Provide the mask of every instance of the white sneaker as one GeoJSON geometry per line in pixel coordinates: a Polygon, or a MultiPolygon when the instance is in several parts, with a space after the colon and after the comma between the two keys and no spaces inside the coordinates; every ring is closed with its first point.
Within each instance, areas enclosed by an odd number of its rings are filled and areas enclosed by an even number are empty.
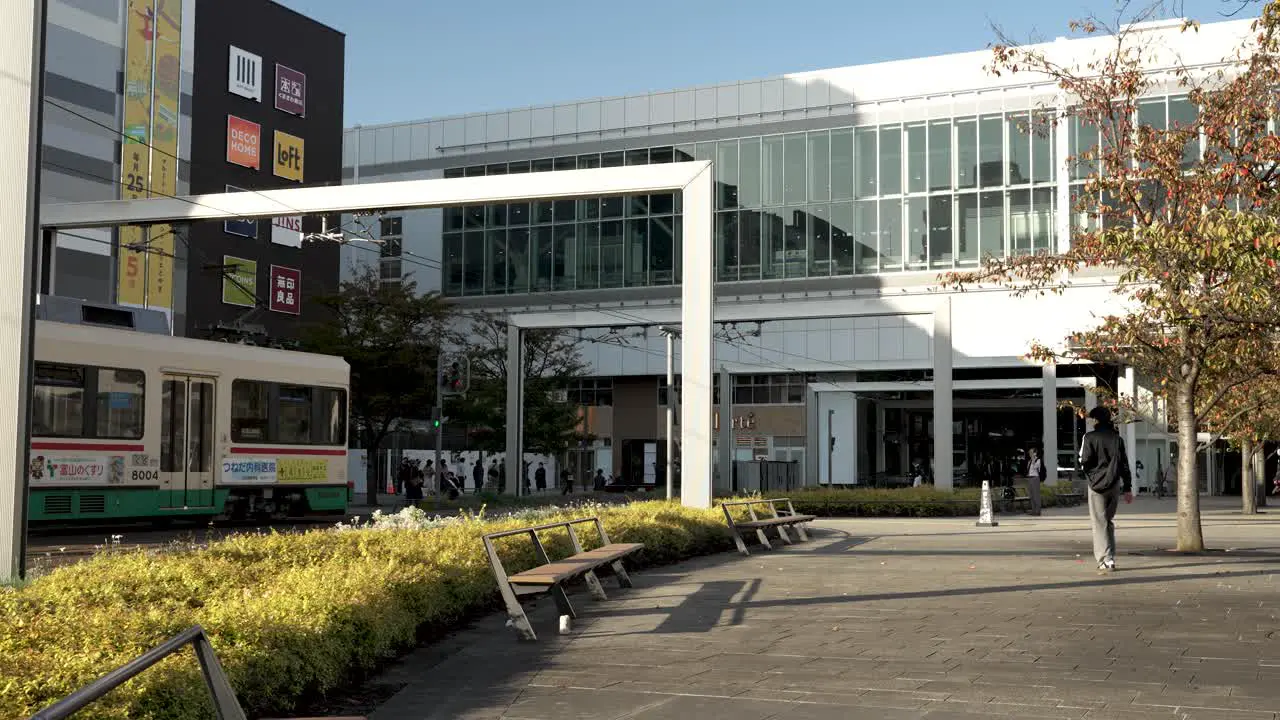
{"type": "Polygon", "coordinates": [[[1113,560],[1103,560],[1098,567],[1099,572],[1106,573],[1113,572],[1117,569],[1113,560]]]}

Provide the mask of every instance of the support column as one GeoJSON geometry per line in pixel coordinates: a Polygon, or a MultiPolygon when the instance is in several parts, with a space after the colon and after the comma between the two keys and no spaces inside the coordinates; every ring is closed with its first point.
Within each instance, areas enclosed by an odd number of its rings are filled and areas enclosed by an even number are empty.
{"type": "Polygon", "coordinates": [[[822,471],[819,462],[820,458],[819,454],[821,426],[819,422],[819,396],[817,392],[806,387],[805,397],[805,470],[802,485],[807,486],[821,485],[822,471]]]}
{"type": "Polygon", "coordinates": [[[712,497],[713,461],[711,452],[713,435],[712,414],[714,284],[713,191],[714,179],[711,163],[707,165],[682,191],[683,219],[681,308],[682,421],[681,425],[682,481],[681,498],[685,507],[710,508],[712,497]]]}
{"type": "Polygon", "coordinates": [[[0,224],[8,233],[10,241],[0,244],[0,267],[9,272],[0,288],[0,346],[4,351],[4,362],[0,362],[0,581],[15,580],[25,574],[25,555],[29,438],[28,407],[32,378],[34,250],[41,239],[39,232],[39,181],[45,4],[42,0],[7,0],[0,8],[0,106],[7,108],[6,121],[0,129],[0,224]]]}
{"type": "Polygon", "coordinates": [[[720,384],[720,391],[721,400],[718,413],[719,420],[718,439],[719,457],[717,463],[719,474],[718,489],[724,492],[731,492],[733,485],[733,439],[732,416],[732,380],[729,372],[721,365],[719,372],[718,380],[720,384]]]}
{"type": "Polygon", "coordinates": [[[1057,366],[1053,364],[1042,365],[1042,442],[1041,455],[1046,471],[1046,481],[1050,484],[1056,484],[1058,477],[1058,447],[1057,366]]]}
{"type": "MultiPolygon", "coordinates": [[[[1136,444],[1138,421],[1123,424],[1120,430],[1125,443],[1130,467],[1130,477],[1137,478],[1136,463],[1138,459],[1138,452],[1136,444]]],[[[1126,367],[1122,375],[1119,379],[1119,389],[1121,394],[1129,397],[1136,407],[1138,394],[1136,383],[1136,373],[1133,367],[1126,367]]]]}
{"type": "Polygon", "coordinates": [[[665,461],[666,499],[671,500],[673,496],[674,478],[674,415],[677,392],[675,387],[674,360],[674,329],[663,327],[662,331],[666,339],[666,397],[665,420],[665,461]]]}
{"type": "Polygon", "coordinates": [[[886,472],[887,462],[887,446],[885,442],[886,426],[886,413],[882,400],[875,400],[876,409],[875,430],[876,455],[874,473],[879,474],[886,472]]]}
{"type": "Polygon", "coordinates": [[[934,312],[933,342],[932,346],[933,360],[933,471],[935,487],[942,490],[952,490],[954,486],[953,477],[953,352],[951,314],[951,298],[946,296],[934,312]]]}
{"type": "Polygon", "coordinates": [[[506,434],[506,447],[507,475],[506,480],[507,492],[517,496],[523,494],[523,330],[509,320],[507,328],[506,434]]]}

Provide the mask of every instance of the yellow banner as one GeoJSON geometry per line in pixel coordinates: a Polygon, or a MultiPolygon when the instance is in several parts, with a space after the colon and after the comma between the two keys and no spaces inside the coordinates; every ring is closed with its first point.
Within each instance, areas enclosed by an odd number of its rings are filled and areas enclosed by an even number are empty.
{"type": "Polygon", "coordinates": [[[282,484],[315,484],[328,482],[328,460],[319,459],[280,458],[277,462],[277,483],[282,484]]]}
{"type": "MultiPolygon", "coordinates": [[[[129,0],[126,21],[123,126],[121,177],[121,199],[147,198],[151,171],[149,155],[152,79],[153,0],[129,0]]],[[[137,227],[121,227],[119,231],[119,260],[117,301],[123,304],[144,305],[146,291],[146,253],[126,248],[139,246],[142,241],[142,230],[137,227]]]]}
{"type": "MultiPolygon", "coordinates": [[[[156,29],[154,91],[154,104],[152,108],[152,158],[150,187],[153,198],[177,195],[179,109],[181,86],[181,44],[182,0],[156,0],[156,29]]],[[[160,225],[152,227],[147,266],[147,307],[172,309],[175,239],[170,226],[160,225]]]]}

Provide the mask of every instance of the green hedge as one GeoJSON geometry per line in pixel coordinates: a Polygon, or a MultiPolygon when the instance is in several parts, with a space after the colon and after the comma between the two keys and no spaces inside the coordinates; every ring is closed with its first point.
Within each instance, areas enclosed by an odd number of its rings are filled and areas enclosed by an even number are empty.
{"type": "MultiPolygon", "coordinates": [[[[469,615],[495,607],[495,588],[479,538],[481,534],[559,518],[600,514],[613,542],[643,542],[646,547],[633,564],[644,566],[732,548],[720,510],[698,511],[663,502],[639,502],[624,507],[555,509],[497,521],[465,519],[429,529],[355,529],[238,536],[192,551],[109,553],[54,571],[19,588],[0,589],[0,719],[25,717],[188,627],[200,623],[206,630],[249,716],[281,715],[414,646],[421,631],[447,628],[469,615]]],[[[193,654],[183,651],[81,712],[83,718],[209,718],[212,709],[193,654]]],[[[502,546],[514,572],[533,564],[532,550],[514,538],[502,546]]],[[[553,552],[569,554],[567,537],[551,537],[553,552]]]]}

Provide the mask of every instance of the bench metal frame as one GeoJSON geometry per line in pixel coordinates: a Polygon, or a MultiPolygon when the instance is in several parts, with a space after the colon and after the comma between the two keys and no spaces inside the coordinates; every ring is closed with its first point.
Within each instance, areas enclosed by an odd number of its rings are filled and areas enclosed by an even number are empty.
{"type": "MultiPolygon", "coordinates": [[[[575,554],[563,560],[570,560],[585,552],[574,526],[593,522],[603,547],[612,544],[598,516],[545,524],[484,535],[482,539],[500,593],[504,602],[512,626],[522,640],[535,641],[537,637],[519,601],[520,596],[548,593],[552,596],[560,613],[576,619],[577,615],[562,585],[572,577],[549,585],[540,584],[536,585],[515,583],[507,573],[493,541],[500,538],[524,535],[530,537],[539,566],[553,563],[537,533],[562,527],[566,530],[575,554]]],[[[585,566],[585,570],[579,574],[584,578],[593,598],[603,601],[609,599],[594,570],[606,564],[610,566],[621,588],[632,588],[633,584],[622,562],[622,557],[614,560],[585,566]]]]}
{"type": "Polygon", "coordinates": [[[802,524],[815,520],[814,516],[800,515],[796,512],[790,498],[763,499],[721,502],[721,506],[737,548],[742,555],[750,556],[740,532],[741,526],[735,521],[730,511],[730,507],[746,506],[752,523],[763,521],[769,524],[757,526],[747,526],[742,529],[755,529],[760,544],[766,549],[773,549],[764,531],[769,527],[776,527],[780,540],[789,545],[793,543],[786,529],[787,525],[793,527],[801,541],[810,540],[802,524]],[[758,505],[768,505],[772,513],[772,517],[760,518],[753,507],[758,505]],[[786,503],[786,508],[779,508],[778,503],[786,503]]]}

